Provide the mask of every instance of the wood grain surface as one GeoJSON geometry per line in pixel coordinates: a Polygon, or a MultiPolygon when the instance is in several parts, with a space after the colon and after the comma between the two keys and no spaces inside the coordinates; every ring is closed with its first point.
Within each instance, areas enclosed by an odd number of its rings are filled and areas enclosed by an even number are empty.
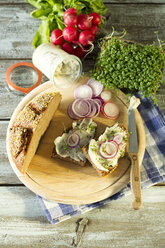
{"type": "Polygon", "coordinates": [[[72,242],[75,237],[75,224],[79,217],[83,218],[87,217],[89,221],[81,241],[79,248],[110,248],[108,247],[117,248],[164,248],[165,240],[165,220],[164,216],[165,200],[164,187],[153,187],[143,191],[143,208],[137,211],[133,210],[130,206],[132,196],[125,197],[116,201],[114,201],[104,207],[93,210],[85,214],[73,218],[67,221],[58,224],[54,226],[49,224],[46,219],[34,194],[24,187],[0,187],[1,202],[0,203],[0,247],[7,248],[23,248],[27,247],[34,248],[43,248],[47,247],[52,248],[56,247],[61,248],[73,248],[72,242]]]}
{"type": "MultiPolygon", "coordinates": [[[[77,84],[72,86],[68,93],[68,89],[57,89],[62,95],[62,100],[59,107],[54,116],[44,136],[43,136],[39,146],[31,162],[26,174],[22,175],[19,170],[18,170],[10,153],[7,134],[7,153],[12,167],[21,181],[30,189],[37,194],[42,196],[50,200],[54,200],[62,203],[85,204],[95,202],[106,198],[114,194],[126,186],[129,181],[130,170],[129,172],[130,162],[128,159],[124,159],[119,160],[119,165],[115,171],[111,175],[104,178],[98,177],[97,173],[89,163],[84,167],[79,166],[59,159],[52,159],[51,157],[54,139],[62,134],[65,126],[66,129],[71,126],[72,120],[68,117],[67,110],[68,104],[74,100],[73,95],[74,89],[79,85],[86,83],[89,78],[87,77],[82,77],[77,84]]],[[[120,115],[117,120],[121,124],[127,129],[127,111],[128,99],[120,90],[116,95],[114,90],[112,94],[112,101],[118,105],[120,109],[120,115]]],[[[24,98],[17,107],[13,114],[8,128],[12,127],[14,121],[18,114],[24,107],[34,97],[46,88],[51,88],[52,86],[51,82],[47,82],[35,89],[24,98]]],[[[140,114],[136,111],[136,119],[139,145],[138,160],[141,165],[145,149],[145,133],[143,123],[140,114]]],[[[104,131],[106,127],[114,125],[116,121],[105,118],[101,113],[95,120],[98,126],[96,132],[96,136],[100,136],[104,131]]]]}

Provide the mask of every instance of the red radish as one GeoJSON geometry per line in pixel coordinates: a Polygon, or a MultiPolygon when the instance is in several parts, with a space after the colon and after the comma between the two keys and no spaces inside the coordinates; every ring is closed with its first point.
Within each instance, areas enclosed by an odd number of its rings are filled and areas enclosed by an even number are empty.
{"type": "Polygon", "coordinates": [[[92,98],[93,95],[93,91],[91,87],[87,85],[79,85],[74,91],[74,97],[75,99],[80,98],[82,98],[87,99],[92,98]]]}
{"type": "Polygon", "coordinates": [[[74,54],[74,50],[71,44],[66,42],[64,42],[63,44],[62,42],[61,48],[65,51],[70,54],[74,54]]]}
{"type": "Polygon", "coordinates": [[[92,25],[91,29],[90,29],[92,34],[95,36],[97,33],[98,35],[98,30],[99,30],[98,26],[94,25],[92,25]]]}
{"type": "Polygon", "coordinates": [[[81,30],[86,30],[91,28],[92,26],[92,18],[85,14],[79,14],[77,17],[77,27],[81,30]]]}
{"type": "Polygon", "coordinates": [[[64,18],[64,22],[66,26],[75,26],[77,23],[77,17],[73,15],[68,15],[64,18]]]}
{"type": "Polygon", "coordinates": [[[106,90],[101,93],[101,98],[105,101],[103,102],[107,102],[111,99],[112,95],[110,91],[106,90]]]}
{"type": "Polygon", "coordinates": [[[85,48],[84,46],[84,48],[79,46],[75,48],[74,51],[74,55],[75,55],[80,58],[83,58],[87,53],[87,52],[85,48]]]}
{"type": "Polygon", "coordinates": [[[82,31],[79,35],[79,41],[82,45],[86,46],[92,44],[94,40],[95,37],[93,36],[90,30],[84,30],[86,31],[82,31]]]}
{"type": "Polygon", "coordinates": [[[118,150],[118,146],[117,142],[113,141],[108,141],[105,146],[105,151],[107,155],[111,155],[112,156],[116,155],[116,153],[118,150]]]}
{"type": "Polygon", "coordinates": [[[55,45],[61,45],[63,41],[62,32],[60,29],[56,29],[52,31],[51,36],[51,42],[55,45]]]}
{"type": "Polygon", "coordinates": [[[93,24],[99,26],[101,23],[101,17],[98,13],[94,12],[93,12],[88,15],[91,17],[93,17],[92,22],[93,24]]]}
{"type": "Polygon", "coordinates": [[[88,80],[87,85],[88,85],[92,88],[94,96],[95,97],[97,97],[101,93],[103,89],[103,84],[102,86],[101,82],[95,80],[91,78],[91,79],[88,80]]]}
{"type": "Polygon", "coordinates": [[[77,14],[77,10],[74,8],[71,8],[67,9],[64,13],[63,18],[64,18],[68,15],[72,15],[76,16],[77,14]]]}
{"type": "Polygon", "coordinates": [[[119,148],[118,144],[114,141],[108,141],[101,143],[99,146],[99,153],[102,158],[107,159],[111,159],[115,157],[117,153],[119,148]]]}
{"type": "Polygon", "coordinates": [[[78,45],[79,45],[79,42],[77,41],[72,41],[73,44],[78,45]]]}
{"type": "Polygon", "coordinates": [[[118,143],[118,145],[122,143],[123,137],[121,134],[118,134],[114,136],[113,140],[118,143]]]}
{"type": "Polygon", "coordinates": [[[114,103],[110,102],[106,103],[104,103],[101,108],[101,111],[105,116],[106,117],[110,119],[117,119],[120,113],[119,107],[114,103]]]}
{"type": "Polygon", "coordinates": [[[74,41],[78,39],[78,34],[79,36],[78,30],[74,27],[65,27],[63,31],[63,37],[66,41],[70,42],[74,41]]]}

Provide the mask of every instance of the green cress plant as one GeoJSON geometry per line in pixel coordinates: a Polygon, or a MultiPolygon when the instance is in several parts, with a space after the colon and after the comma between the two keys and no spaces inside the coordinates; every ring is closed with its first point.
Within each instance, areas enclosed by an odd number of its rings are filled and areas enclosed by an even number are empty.
{"type": "MultiPolygon", "coordinates": [[[[26,1],[37,9],[31,12],[31,16],[42,20],[42,22],[36,33],[32,44],[33,44],[34,48],[36,48],[41,44],[50,41],[50,37],[51,33],[54,29],[59,29],[63,30],[65,27],[63,16],[65,10],[69,8],[74,8],[77,10],[77,14],[83,13],[88,14],[92,12],[96,12],[100,15],[104,15],[105,14],[107,10],[105,6],[102,1],[103,0],[26,0],[26,1]]],[[[102,26],[104,22],[104,21],[103,17],[102,20],[102,26]]]]}
{"type": "Polygon", "coordinates": [[[102,39],[100,43],[101,50],[98,56],[95,68],[91,73],[91,76],[95,79],[99,81],[108,89],[119,89],[126,90],[128,94],[138,90],[142,92],[142,96],[150,98],[156,103],[157,102],[156,98],[156,94],[159,90],[160,86],[164,81],[163,76],[163,70],[165,67],[165,53],[163,49],[164,44],[159,40],[159,47],[154,43],[150,45],[144,45],[136,43],[131,43],[121,38],[114,36],[115,37],[107,36],[102,39]]]}

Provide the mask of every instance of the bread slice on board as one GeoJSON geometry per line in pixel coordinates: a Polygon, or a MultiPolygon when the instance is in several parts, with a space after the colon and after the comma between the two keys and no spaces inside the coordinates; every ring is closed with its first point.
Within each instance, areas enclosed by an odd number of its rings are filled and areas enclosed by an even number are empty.
{"type": "MultiPolygon", "coordinates": [[[[106,169],[109,171],[104,171],[97,168],[97,167],[93,162],[88,152],[89,144],[87,145],[83,147],[82,146],[82,150],[86,157],[89,161],[95,170],[97,171],[98,175],[103,177],[110,174],[115,171],[119,164],[118,162],[115,166],[112,167],[111,165],[109,168],[106,169]]],[[[119,124],[117,125],[122,128],[122,129],[126,131],[127,135],[128,138],[128,133],[126,129],[123,125],[119,124]]],[[[128,148],[128,140],[126,144],[126,148],[125,150],[129,149],[128,148]]],[[[121,156],[120,156],[118,160],[119,162],[119,160],[121,156]]]]}
{"type": "Polygon", "coordinates": [[[41,137],[45,132],[59,105],[62,97],[60,93],[53,88],[46,90],[41,93],[35,97],[24,107],[15,120],[12,127],[10,128],[9,135],[9,141],[10,151],[13,159],[17,167],[22,173],[26,172],[31,161],[36,151],[41,137]]]}

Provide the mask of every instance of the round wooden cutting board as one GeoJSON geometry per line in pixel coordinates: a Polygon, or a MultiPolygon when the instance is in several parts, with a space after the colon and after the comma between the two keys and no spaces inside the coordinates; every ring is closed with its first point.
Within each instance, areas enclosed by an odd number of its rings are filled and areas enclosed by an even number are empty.
{"type": "MultiPolygon", "coordinates": [[[[99,177],[97,173],[89,163],[84,167],[67,162],[59,159],[51,158],[54,140],[55,138],[63,133],[64,129],[70,127],[73,120],[70,119],[67,114],[67,106],[73,99],[73,94],[74,88],[78,85],[74,85],[72,88],[62,89],[56,89],[62,93],[62,100],[59,108],[56,112],[45,134],[41,139],[39,146],[26,174],[21,174],[17,168],[11,156],[8,144],[8,137],[7,140],[7,151],[10,163],[18,177],[29,189],[47,199],[67,204],[85,204],[100,201],[116,193],[126,186],[126,185],[130,180],[130,161],[125,158],[119,159],[119,165],[113,173],[105,177],[99,177]]],[[[120,116],[116,121],[124,125],[127,129],[127,114],[128,98],[120,91],[117,93],[113,92],[112,101],[118,104],[120,109],[120,116]]],[[[35,96],[46,89],[52,87],[52,83],[48,82],[43,84],[35,89],[25,97],[22,100],[17,107],[12,116],[8,129],[11,127],[14,120],[22,108],[35,96]]],[[[137,130],[138,134],[139,150],[138,154],[140,163],[141,163],[144,155],[145,147],[145,133],[143,123],[140,114],[136,111],[137,130]]],[[[93,120],[96,121],[98,125],[97,135],[104,131],[106,126],[111,126],[116,122],[106,118],[101,114],[93,120]]],[[[84,77],[79,80],[78,84],[87,83],[88,78],[84,77]]]]}

